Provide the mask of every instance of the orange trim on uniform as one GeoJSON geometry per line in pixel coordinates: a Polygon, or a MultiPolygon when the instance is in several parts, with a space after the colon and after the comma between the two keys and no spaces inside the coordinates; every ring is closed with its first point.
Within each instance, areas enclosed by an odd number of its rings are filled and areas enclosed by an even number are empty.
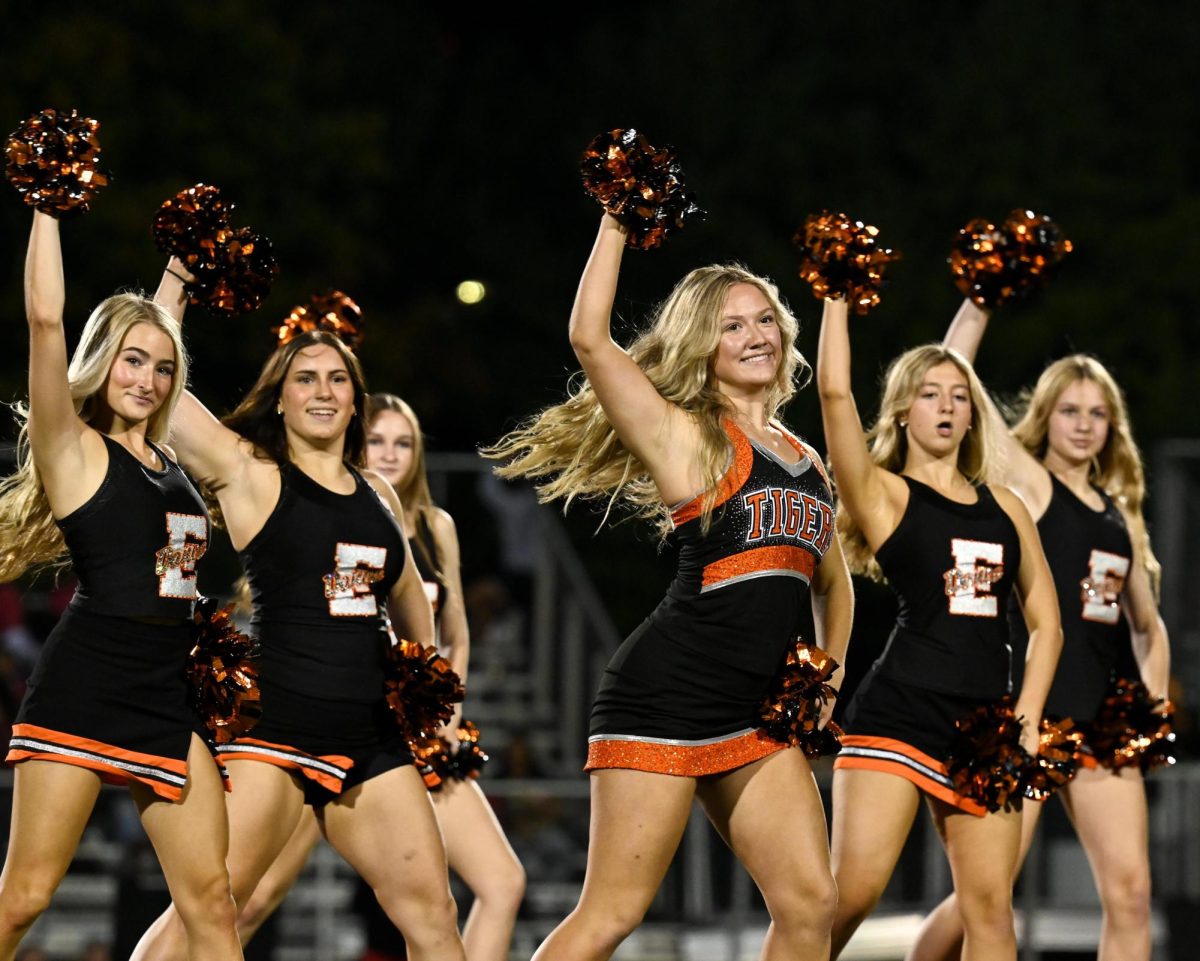
{"type": "Polygon", "coordinates": [[[43,760],[70,764],[94,771],[107,783],[125,785],[132,781],[144,784],[160,796],[171,801],[179,801],[187,781],[188,768],[187,761],[141,753],[90,739],[34,725],[21,723],[13,726],[13,733],[5,763],[14,764],[29,760],[43,760]]]}
{"type": "MultiPolygon", "coordinates": [[[[717,485],[716,497],[713,503],[714,509],[729,500],[745,483],[751,473],[753,458],[753,450],[747,436],[730,420],[724,419],[722,425],[733,446],[733,457],[731,465],[717,485]]],[[[671,511],[672,522],[677,527],[701,515],[705,496],[702,492],[690,501],[671,511]]]]}
{"type": "Polygon", "coordinates": [[[590,742],[584,771],[618,768],[689,777],[698,777],[719,773],[741,767],[788,747],[785,743],[772,739],[758,728],[747,733],[711,743],[693,744],[664,742],[660,740],[599,739],[590,742]]]}
{"type": "Polygon", "coordinates": [[[756,548],[723,558],[704,567],[702,575],[702,589],[712,587],[731,579],[752,574],[773,571],[796,571],[811,579],[815,568],[815,558],[809,550],[794,546],[773,546],[756,548]]]}
{"type": "Polygon", "coordinates": [[[269,763],[285,769],[299,772],[333,793],[340,793],[346,775],[355,764],[351,758],[340,755],[325,755],[315,756],[291,746],[264,741],[252,738],[239,738],[230,743],[217,746],[222,761],[247,760],[269,763]]]}
{"type": "Polygon", "coordinates": [[[876,771],[902,777],[908,780],[922,791],[969,814],[983,816],[988,813],[985,807],[957,793],[952,787],[945,763],[936,759],[901,741],[883,737],[844,734],[841,739],[842,749],[834,761],[834,769],[855,769],[876,771]]]}

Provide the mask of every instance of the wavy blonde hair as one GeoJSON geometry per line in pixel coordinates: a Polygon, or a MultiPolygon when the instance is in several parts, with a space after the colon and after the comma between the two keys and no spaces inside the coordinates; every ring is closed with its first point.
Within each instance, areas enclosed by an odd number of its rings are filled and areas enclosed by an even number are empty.
{"type": "MultiPolygon", "coordinates": [[[[119,293],[103,301],[91,312],[67,371],[69,389],[77,416],[90,425],[101,411],[102,398],[112,368],[128,332],[137,324],[150,324],[171,338],[175,355],[175,371],[167,398],[147,419],[146,439],[164,444],[168,438],[170,417],[187,383],[187,357],[177,321],[160,305],[141,293],[119,293]]],[[[67,548],[55,521],[29,447],[27,405],[19,403],[13,406],[22,427],[17,445],[17,471],[0,482],[0,582],[11,581],[31,569],[63,561],[67,548]]]]}
{"type": "Polygon", "coordinates": [[[1089,466],[1088,481],[1106,492],[1121,508],[1130,522],[1130,533],[1136,561],[1145,567],[1157,598],[1161,580],[1161,566],[1152,550],[1143,511],[1146,490],[1143,465],[1139,449],[1133,437],[1125,398],[1119,386],[1100,361],[1087,355],[1074,354],[1054,362],[1043,371],[1034,388],[1024,399],[1024,409],[1012,430],[1012,436],[1040,461],[1047,453],[1049,419],[1062,392],[1071,385],[1085,380],[1094,383],[1104,396],[1110,419],[1105,445],[1089,466]]]}
{"type": "Polygon", "coordinates": [[[406,514],[427,511],[434,507],[426,472],[424,436],[416,413],[408,403],[396,395],[388,393],[374,393],[367,397],[365,421],[369,432],[377,417],[384,411],[390,411],[401,415],[409,421],[413,432],[413,448],[412,459],[408,473],[395,490],[406,514]]]}
{"type": "MultiPolygon", "coordinates": [[[[721,422],[733,412],[730,402],[718,389],[713,363],[721,338],[721,320],[728,291],[736,284],[751,284],[768,300],[780,332],[781,360],[766,393],[766,416],[773,419],[795,394],[800,376],[806,379],[810,368],[795,346],[799,325],[782,300],[775,285],[738,264],[702,266],[686,275],[653,314],[648,327],[629,345],[628,352],[663,398],[695,418],[701,430],[700,459],[704,493],[701,517],[702,531],[710,527],[717,486],[731,458],[731,446],[721,422]]],[[[482,452],[483,456],[508,461],[495,472],[506,479],[525,478],[539,480],[537,491],[541,502],[564,499],[564,510],[576,499],[607,499],[606,519],[614,505],[620,503],[635,517],[654,521],[664,536],[671,528],[670,516],[644,464],[620,442],[584,374],[573,376],[567,400],[540,412],[482,452]]]]}
{"type": "MultiPolygon", "coordinates": [[[[904,468],[908,454],[907,436],[900,424],[906,417],[929,370],[945,362],[953,363],[966,378],[971,402],[971,426],[958,448],[957,469],[973,485],[983,484],[997,479],[1000,466],[994,426],[987,412],[987,400],[983,386],[969,362],[957,351],[939,344],[927,344],[906,351],[891,362],[883,378],[883,390],[878,418],[866,436],[872,462],[886,470],[899,474],[904,468]]],[[[846,509],[837,512],[837,527],[848,564],[852,571],[878,581],[884,580],[882,572],[858,525],[846,509]]]]}

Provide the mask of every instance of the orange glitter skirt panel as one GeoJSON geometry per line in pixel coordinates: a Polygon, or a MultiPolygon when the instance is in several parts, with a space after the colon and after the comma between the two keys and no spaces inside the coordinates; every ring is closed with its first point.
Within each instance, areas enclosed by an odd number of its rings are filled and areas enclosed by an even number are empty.
{"type": "Polygon", "coordinates": [[[594,735],[590,737],[585,771],[620,768],[685,777],[699,777],[721,773],[738,768],[786,748],[786,744],[768,737],[760,729],[752,728],[723,737],[694,741],[626,735],[594,735]]]}

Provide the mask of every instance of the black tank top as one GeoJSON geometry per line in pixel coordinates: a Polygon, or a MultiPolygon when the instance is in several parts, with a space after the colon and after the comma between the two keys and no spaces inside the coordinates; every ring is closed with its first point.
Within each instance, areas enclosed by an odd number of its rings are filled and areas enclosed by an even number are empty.
{"type": "Polygon", "coordinates": [[[280,467],[281,488],[279,501],[261,530],[240,553],[254,605],[252,628],[262,642],[261,676],[265,681],[310,697],[367,703],[383,697],[384,655],[389,639],[386,608],[388,593],[403,572],[405,544],[397,521],[368,482],[355,470],[355,492],[345,495],[328,490],[292,464],[280,467]]]}
{"type": "Polygon", "coordinates": [[[151,445],[165,467],[161,471],[145,466],[117,441],[101,433],[108,450],[108,467],[101,485],[86,503],[58,522],[79,582],[70,606],[93,613],[134,618],[189,619],[197,593],[196,563],[207,550],[210,531],[209,518],[202,500],[180,467],[151,445]]]}
{"type": "MultiPolygon", "coordinates": [[[[1105,694],[1110,673],[1125,661],[1129,638],[1121,615],[1120,598],[1131,566],[1132,544],[1123,516],[1109,495],[1096,487],[1104,505],[1101,511],[1092,510],[1051,473],[1052,497],[1037,526],[1054,580],[1065,641],[1044,712],[1061,717],[1069,716],[1080,722],[1092,720],[1105,694]]],[[[1023,651],[1029,639],[1024,621],[1015,605],[1009,610],[1016,649],[1023,651]]]]}
{"type": "Polygon", "coordinates": [[[876,559],[897,596],[899,609],[895,628],[877,664],[880,673],[923,689],[982,699],[996,698],[1011,691],[1012,654],[1006,612],[1020,563],[1020,543],[1015,525],[986,486],[977,486],[978,502],[967,505],[950,500],[925,484],[904,475],[910,493],[906,510],[895,530],[876,553],[876,559]]]}

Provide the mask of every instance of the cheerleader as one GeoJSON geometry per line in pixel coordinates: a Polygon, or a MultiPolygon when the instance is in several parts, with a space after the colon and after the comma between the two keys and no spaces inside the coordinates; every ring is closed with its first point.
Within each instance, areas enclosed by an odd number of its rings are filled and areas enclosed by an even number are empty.
{"type": "Polygon", "coordinates": [[[3,485],[0,501],[0,581],[10,581],[29,569],[54,563],[68,553],[80,586],[45,644],[16,720],[6,762],[16,765],[10,841],[0,882],[0,960],[12,961],[21,938],[47,906],[72,859],[103,782],[127,785],[159,860],[180,918],[180,945],[192,961],[241,958],[226,860],[229,841],[221,773],[201,736],[203,724],[190,708],[184,670],[192,642],[191,615],[196,592],[196,565],[208,545],[209,520],[202,501],[164,444],[171,414],[187,382],[187,362],[177,322],[155,302],[136,294],[115,294],[94,309],[68,366],[63,319],[65,296],[57,219],[35,212],[25,273],[25,301],[30,330],[30,395],[20,447],[21,467],[3,485]]]}
{"type": "MultiPolygon", "coordinates": [[[[450,867],[465,880],[475,899],[463,929],[463,943],[468,961],[503,961],[507,958],[516,917],[524,891],[524,873],[493,811],[476,782],[463,771],[463,762],[475,756],[466,744],[458,751],[459,708],[440,733],[438,754],[449,759],[449,771],[426,766],[426,778],[445,842],[450,867]]],[[[449,514],[433,505],[425,470],[424,441],[415,412],[406,402],[392,394],[375,394],[369,397],[366,464],[391,484],[404,510],[402,521],[414,561],[434,610],[439,646],[465,683],[469,658],[469,636],[463,600],[456,528],[449,514]]],[[[238,919],[244,942],[281,903],[299,875],[319,837],[316,820],[305,815],[286,847],[261,881],[238,919]]]]}
{"type": "MultiPolygon", "coordinates": [[[[403,511],[390,484],[357,468],[365,454],[364,381],[359,361],[337,336],[313,330],[284,343],[269,359],[250,393],[222,424],[187,392],[171,422],[181,461],[217,495],[233,545],[239,551],[254,603],[253,627],[264,647],[259,671],[263,718],[250,736],[219,746],[236,789],[229,806],[231,833],[229,867],[235,901],[242,907],[294,832],[305,804],[312,807],[326,839],[373,889],[381,905],[406,938],[412,961],[463,959],[444,850],[431,802],[384,696],[390,606],[398,634],[422,645],[433,642],[432,613],[401,528],[403,511]]],[[[133,954],[135,961],[184,958],[184,948],[174,907],[153,923],[133,954]]],[[[157,297],[181,315],[184,303],[182,266],[176,261],[165,276],[157,297]]]]}
{"type": "MultiPolygon", "coordinates": [[[[989,415],[1004,446],[1004,482],[1021,495],[1037,523],[1055,581],[1064,633],[1064,651],[1046,705],[1047,716],[1073,719],[1084,733],[1082,767],[1060,795],[1090,862],[1104,913],[1097,961],[1149,961],[1152,948],[1147,804],[1142,769],[1134,763],[1111,770],[1097,764],[1090,728],[1108,691],[1111,676],[1120,668],[1125,644],[1121,618],[1127,619],[1142,680],[1154,700],[1167,700],[1170,650],[1155,598],[1160,568],[1151,550],[1142,510],[1145,488],[1143,470],[1122,394],[1109,372],[1094,358],[1075,354],[1052,363],[1041,375],[1020,420],[1010,433],[997,408],[989,403],[989,415]]],[[[962,934],[952,897],[930,914],[909,957],[915,961],[957,958],[962,934]]],[[[990,314],[968,299],[946,334],[945,344],[974,360],[990,314]]],[[[1043,804],[1030,802],[1025,806],[1018,871],[1032,840],[1043,804]]]]}
{"type": "Polygon", "coordinates": [[[1030,631],[1029,658],[1014,712],[1023,719],[1022,745],[1035,751],[1038,725],[1062,641],[1053,586],[1032,520],[1019,498],[1005,487],[988,487],[993,429],[977,377],[958,353],[929,345],[902,354],[888,369],[879,418],[865,437],[851,392],[848,308],[843,300],[827,300],[822,324],[817,376],[826,436],[842,505],[839,523],[852,569],[886,576],[900,600],[898,622],[885,650],[862,683],[845,715],[846,732],[834,774],[832,855],[839,896],[832,937],[835,957],[883,894],[923,796],[948,855],[966,936],[962,956],[967,961],[1014,961],[1016,955],[1011,906],[1011,875],[1019,847],[1020,813],[987,811],[981,804],[956,792],[945,763],[956,720],[1010,692],[1012,666],[1005,612],[1010,592],[1019,592],[1030,631]]]}
{"type": "Polygon", "coordinates": [[[852,594],[834,530],[831,496],[816,454],[774,418],[793,394],[803,359],[795,349],[796,321],[780,302],[775,286],[739,267],[705,267],[685,276],[656,314],[652,327],[624,351],[610,336],[610,319],[627,228],[606,213],[581,281],[570,322],[570,341],[587,377],[563,404],[549,408],[487,451],[507,461],[502,476],[542,478],[542,498],[605,497],[673,529],[680,545],[679,573],[659,607],[620,647],[607,668],[592,710],[587,769],[591,774],[591,828],[586,876],[579,904],[534,955],[539,961],[607,958],[643,919],[681,839],[694,798],[755,880],[772,916],[762,959],[825,958],[836,894],[829,868],[823,809],[806,756],[760,730],[759,709],[790,650],[805,602],[813,605],[817,643],[842,660],[850,627],[852,594]]]}

